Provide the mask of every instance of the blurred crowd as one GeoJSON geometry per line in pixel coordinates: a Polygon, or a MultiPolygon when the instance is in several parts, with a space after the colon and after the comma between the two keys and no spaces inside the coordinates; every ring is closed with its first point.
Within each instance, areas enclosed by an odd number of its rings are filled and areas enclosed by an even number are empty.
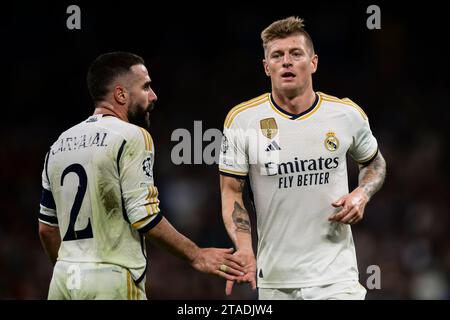
{"type": "MultiPolygon", "coordinates": [[[[357,254],[361,283],[366,287],[372,265],[380,267],[382,288],[368,290],[367,299],[450,299],[450,211],[448,198],[450,194],[448,136],[448,92],[442,76],[447,67],[439,50],[438,25],[431,32],[425,28],[414,28],[416,16],[382,8],[382,30],[369,31],[365,27],[364,6],[333,7],[311,7],[304,10],[298,8],[275,13],[252,14],[248,11],[227,11],[221,16],[207,18],[207,28],[197,20],[184,20],[161,28],[154,36],[157,48],[150,50],[151,41],[141,48],[134,37],[123,49],[136,52],[146,58],[159,100],[153,113],[151,133],[156,144],[155,183],[159,188],[162,213],[182,232],[202,246],[232,247],[221,219],[218,169],[216,165],[173,165],[170,156],[176,142],[170,140],[172,131],[181,127],[193,132],[194,120],[202,120],[203,130],[221,127],[227,112],[234,105],[268,91],[270,87],[261,67],[262,52],[258,32],[273,20],[294,14],[304,16],[319,55],[319,68],[314,80],[314,89],[340,97],[349,97],[365,110],[387,164],[387,177],[384,186],[368,204],[363,221],[352,227],[357,254]]],[[[97,25],[89,15],[86,19],[89,29],[56,45],[52,40],[68,31],[52,31],[52,26],[43,26],[42,30],[51,34],[44,44],[53,48],[27,55],[20,38],[25,36],[33,43],[33,30],[21,29],[21,13],[18,9],[9,26],[19,37],[15,39],[19,53],[10,52],[11,97],[1,128],[0,185],[0,299],[45,299],[53,268],[39,243],[37,218],[41,188],[41,174],[44,156],[49,146],[62,131],[88,117],[92,110],[84,80],[87,66],[98,53],[118,49],[105,34],[94,36],[106,18],[99,15],[97,25]]],[[[225,282],[218,278],[198,273],[185,263],[148,243],[149,267],[147,277],[147,290],[149,299],[225,299],[225,282]]],[[[246,285],[238,285],[230,299],[256,299],[257,295],[246,285]]],[[[357,185],[357,166],[349,160],[350,189],[357,185]]],[[[139,16],[128,27],[140,31],[139,16]]],[[[155,30],[160,25],[155,22],[148,30],[155,30]]],[[[424,12],[423,19],[433,19],[424,12]]],[[[57,18],[46,23],[65,20],[57,18]]],[[[127,26],[121,25],[125,35],[127,26]]]]}

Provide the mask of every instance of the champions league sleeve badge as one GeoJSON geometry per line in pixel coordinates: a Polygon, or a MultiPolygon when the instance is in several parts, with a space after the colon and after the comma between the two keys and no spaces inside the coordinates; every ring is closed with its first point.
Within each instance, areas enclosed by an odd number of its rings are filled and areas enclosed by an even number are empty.
{"type": "Polygon", "coordinates": [[[153,177],[152,170],[152,156],[149,156],[144,160],[142,164],[142,168],[144,172],[144,173],[147,177],[151,178],[153,177]]]}
{"type": "Polygon", "coordinates": [[[225,155],[229,147],[229,145],[227,137],[224,134],[223,136],[221,146],[221,150],[222,154],[224,154],[225,155]]]}

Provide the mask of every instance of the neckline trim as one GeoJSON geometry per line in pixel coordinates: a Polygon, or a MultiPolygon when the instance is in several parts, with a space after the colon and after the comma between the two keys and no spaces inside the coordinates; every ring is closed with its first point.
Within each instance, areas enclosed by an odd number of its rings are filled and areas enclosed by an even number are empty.
{"type": "Polygon", "coordinates": [[[315,100],[313,104],[306,110],[298,114],[294,114],[286,111],[281,108],[275,101],[271,93],[269,93],[270,100],[269,98],[269,100],[273,110],[275,111],[282,116],[288,119],[293,120],[302,120],[308,117],[318,110],[317,109],[321,106],[320,105],[322,100],[320,95],[316,93],[315,94],[315,100]]]}

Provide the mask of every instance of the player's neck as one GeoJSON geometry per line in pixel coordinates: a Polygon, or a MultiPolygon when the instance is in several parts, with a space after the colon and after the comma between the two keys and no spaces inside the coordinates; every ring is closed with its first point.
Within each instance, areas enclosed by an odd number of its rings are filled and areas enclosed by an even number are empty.
{"type": "Polygon", "coordinates": [[[127,112],[121,112],[121,109],[116,107],[108,102],[104,101],[105,102],[100,102],[97,104],[93,114],[95,115],[98,114],[108,115],[116,117],[124,121],[128,122],[128,117],[126,113],[127,112]]]}
{"type": "Polygon", "coordinates": [[[294,95],[288,95],[276,90],[272,90],[272,96],[275,101],[279,107],[286,111],[286,112],[294,114],[298,114],[303,112],[310,108],[314,104],[316,97],[316,95],[312,88],[310,90],[306,90],[302,93],[294,95]]]}

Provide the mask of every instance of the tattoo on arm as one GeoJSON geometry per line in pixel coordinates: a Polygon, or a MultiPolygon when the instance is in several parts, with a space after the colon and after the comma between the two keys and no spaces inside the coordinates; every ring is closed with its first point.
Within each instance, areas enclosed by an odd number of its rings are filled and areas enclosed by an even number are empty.
{"type": "Polygon", "coordinates": [[[240,232],[251,233],[251,227],[248,213],[246,209],[242,207],[239,203],[235,201],[234,204],[234,209],[232,213],[232,217],[234,224],[236,227],[236,231],[240,232]]]}
{"type": "Polygon", "coordinates": [[[386,163],[383,157],[380,152],[379,152],[375,159],[366,166],[362,167],[359,174],[359,186],[365,191],[369,198],[369,199],[380,189],[384,182],[386,174],[386,163]]]}

